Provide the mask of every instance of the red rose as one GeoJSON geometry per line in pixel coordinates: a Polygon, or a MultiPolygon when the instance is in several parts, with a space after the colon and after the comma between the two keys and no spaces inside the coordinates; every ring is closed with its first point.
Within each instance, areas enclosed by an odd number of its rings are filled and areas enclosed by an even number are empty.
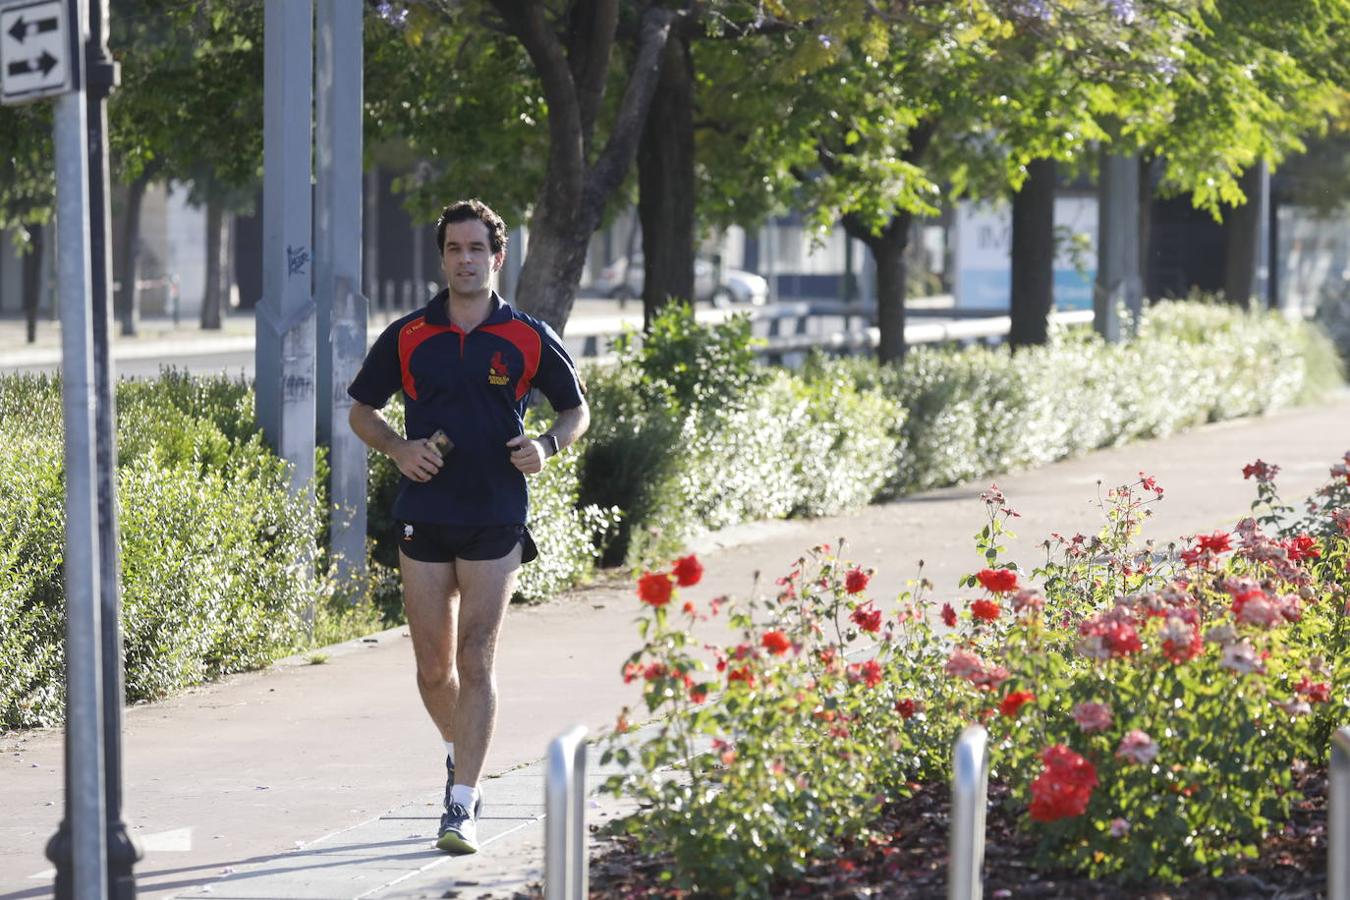
{"type": "Polygon", "coordinates": [[[1002,715],[1006,717],[1016,717],[1023,705],[1035,699],[1034,693],[1027,691],[1015,691],[1008,694],[1002,701],[999,708],[1002,715]]]}
{"type": "Polygon", "coordinates": [[[1330,701],[1331,691],[1329,682],[1313,682],[1305,675],[1295,688],[1296,692],[1304,696],[1310,703],[1326,703],[1330,701]]]}
{"type": "Polygon", "coordinates": [[[848,668],[848,677],[854,681],[861,681],[869,688],[874,688],[881,683],[883,679],[882,668],[876,660],[869,660],[860,664],[851,664],[848,668]]]}
{"type": "Polygon", "coordinates": [[[1216,532],[1211,535],[1197,535],[1197,549],[1217,554],[1229,551],[1231,547],[1229,534],[1224,532],[1216,532]]]}
{"type": "Polygon", "coordinates": [[[950,628],[955,627],[957,623],[957,614],[950,603],[944,603],[941,612],[941,618],[945,625],[950,628]]]}
{"type": "Polygon", "coordinates": [[[728,683],[740,681],[745,683],[747,687],[753,687],[755,683],[755,679],[753,673],[746,667],[740,667],[730,671],[727,676],[728,683]]]}
{"type": "Polygon", "coordinates": [[[640,577],[637,590],[639,598],[642,602],[654,607],[660,607],[669,603],[672,595],[673,585],[668,575],[664,573],[647,573],[640,577]]]}
{"type": "Polygon", "coordinates": [[[1295,537],[1282,541],[1291,562],[1297,563],[1306,558],[1316,559],[1320,557],[1320,551],[1314,538],[1306,534],[1302,534],[1295,537]]]}
{"type": "Polygon", "coordinates": [[[762,644],[772,655],[782,655],[790,649],[791,643],[787,636],[781,631],[773,630],[765,633],[762,637],[762,644]]]}
{"type": "Polygon", "coordinates": [[[992,600],[982,598],[973,602],[971,605],[972,614],[975,618],[993,622],[998,619],[1001,612],[1001,608],[999,604],[992,600]]]}
{"type": "Polygon", "coordinates": [[[689,587],[698,584],[703,574],[703,567],[694,554],[692,554],[675,560],[671,571],[680,587],[689,587]]]}
{"type": "Polygon", "coordinates": [[[870,577],[867,573],[860,569],[855,567],[848,572],[845,577],[845,588],[847,593],[852,594],[856,594],[861,592],[866,589],[870,581],[870,577]]]}
{"type": "Polygon", "coordinates": [[[912,718],[918,710],[918,704],[913,698],[905,698],[898,701],[895,706],[896,712],[904,719],[912,718]]]}
{"type": "Polygon", "coordinates": [[[667,668],[663,663],[657,662],[653,662],[646,667],[643,673],[645,680],[651,681],[664,677],[667,673],[667,668]]]}
{"type": "Polygon", "coordinates": [[[695,704],[702,704],[706,699],[709,692],[709,685],[705,684],[696,684],[689,687],[689,700],[695,704]]]}
{"type": "Polygon", "coordinates": [[[1273,480],[1276,475],[1280,470],[1279,466],[1263,462],[1258,458],[1254,463],[1244,466],[1243,471],[1244,480],[1254,477],[1260,482],[1269,482],[1273,480]]]}
{"type": "Polygon", "coordinates": [[[872,607],[870,602],[855,609],[850,616],[850,620],[856,624],[863,632],[875,633],[880,630],[882,615],[881,611],[872,607]]]}
{"type": "Polygon", "coordinates": [[[1080,815],[1085,812],[1093,790],[1099,784],[1093,764],[1061,743],[1044,750],[1042,757],[1045,768],[1031,785],[1032,801],[1028,811],[1034,821],[1051,822],[1080,815]]]}
{"type": "Polygon", "coordinates": [[[977,575],[978,581],[984,588],[992,593],[1003,593],[1012,591],[1017,589],[1018,585],[1016,573],[1008,569],[983,569],[977,575]]]}

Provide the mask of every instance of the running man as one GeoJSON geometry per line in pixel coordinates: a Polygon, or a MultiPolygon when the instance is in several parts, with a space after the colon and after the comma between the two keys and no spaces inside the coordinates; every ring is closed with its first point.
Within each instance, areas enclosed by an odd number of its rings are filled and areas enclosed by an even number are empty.
{"type": "Polygon", "coordinates": [[[478,851],[476,828],[482,805],[479,782],[496,719],[495,648],[518,568],[538,555],[527,528],[527,476],[541,471],[547,460],[577,440],[589,425],[589,411],[574,364],[551,327],[512,308],[492,290],[492,278],[504,262],[508,234],[501,217],[476,198],[447,205],[436,226],[446,287],[423,308],[394,322],[376,340],[348,391],[354,402],[349,419],[353,431],[370,447],[390,457],[403,475],[394,508],[406,615],[413,644],[420,697],[445,742],[447,777],[445,808],[435,846],[452,854],[478,851]],[[558,413],[552,426],[535,438],[525,435],[523,420],[531,388],[539,389],[558,413]],[[378,412],[399,389],[404,393],[406,438],[394,431],[378,412]],[[449,440],[439,445],[431,439],[440,430],[449,440]]]}

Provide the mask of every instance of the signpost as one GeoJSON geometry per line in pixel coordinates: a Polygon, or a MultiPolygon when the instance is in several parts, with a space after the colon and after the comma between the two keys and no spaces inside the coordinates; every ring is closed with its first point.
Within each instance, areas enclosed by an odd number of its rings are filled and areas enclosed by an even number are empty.
{"type": "Polygon", "coordinates": [[[72,61],[77,58],[77,46],[70,23],[74,19],[67,7],[68,0],[29,0],[0,6],[0,101],[7,105],[43,99],[73,92],[77,89],[72,61]]]}
{"type": "Polygon", "coordinates": [[[66,679],[65,817],[46,850],[56,867],[55,896],[132,898],[136,894],[132,867],[141,855],[121,819],[121,741],[122,672],[115,483],[115,423],[112,370],[108,338],[110,269],[106,101],[119,76],[107,48],[108,29],[103,0],[13,0],[0,3],[0,102],[13,105],[57,97],[53,120],[57,197],[66,505],[65,590],[67,626],[65,651],[66,679]]]}

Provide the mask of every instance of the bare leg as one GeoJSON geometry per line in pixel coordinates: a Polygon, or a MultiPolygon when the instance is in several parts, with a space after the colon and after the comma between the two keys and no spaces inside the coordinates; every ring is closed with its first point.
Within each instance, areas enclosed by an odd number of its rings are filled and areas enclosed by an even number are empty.
{"type": "Polygon", "coordinates": [[[455,568],[462,595],[460,607],[457,661],[460,690],[454,729],[456,736],[456,784],[477,786],[495,725],[496,710],[495,653],[498,636],[520,563],[521,549],[517,547],[507,556],[497,560],[456,560],[455,568]]]}
{"type": "Polygon", "coordinates": [[[431,563],[411,559],[400,552],[400,562],[404,591],[404,604],[416,661],[418,687],[425,707],[445,741],[453,741],[460,685],[456,664],[456,608],[459,604],[459,590],[454,563],[431,563]]]}

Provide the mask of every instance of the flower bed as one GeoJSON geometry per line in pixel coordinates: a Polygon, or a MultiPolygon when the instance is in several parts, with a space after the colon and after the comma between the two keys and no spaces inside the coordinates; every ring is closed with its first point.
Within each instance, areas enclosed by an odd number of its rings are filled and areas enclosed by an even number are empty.
{"type": "Polygon", "coordinates": [[[1257,460],[1244,471],[1258,486],[1252,513],[1229,532],[1190,536],[1166,550],[1137,543],[1141,524],[1165,491],[1148,475],[1108,493],[1100,534],[1050,537],[1046,564],[1026,571],[1003,557],[1011,508],[996,487],[983,494],[988,519],[975,540],[982,568],[961,580],[971,599],[935,598],[922,580],[884,608],[866,589],[868,574],[823,545],[800,559],[767,596],[700,606],[679,601],[678,586],[690,583],[691,561],[639,581],[641,645],[624,669],[624,679],[643,681],[645,708],[659,723],[636,749],[619,742],[606,753],[628,769],[609,781],[608,790],[637,798],[645,811],[626,822],[643,853],[668,860],[659,877],[675,888],[738,896],[778,893],[833,856],[881,841],[886,812],[927,786],[946,783],[953,739],[973,720],[990,732],[991,767],[1036,866],[1129,885],[1221,875],[1250,860],[1299,813],[1307,777],[1326,761],[1331,729],[1350,720],[1347,710],[1347,562],[1350,558],[1350,459],[1349,453],[1298,516],[1274,490],[1277,468],[1257,460]],[[694,646],[689,627],[713,615],[727,615],[740,637],[729,645],[694,646]],[[680,770],[682,778],[652,777],[668,766],[680,770]]]}

